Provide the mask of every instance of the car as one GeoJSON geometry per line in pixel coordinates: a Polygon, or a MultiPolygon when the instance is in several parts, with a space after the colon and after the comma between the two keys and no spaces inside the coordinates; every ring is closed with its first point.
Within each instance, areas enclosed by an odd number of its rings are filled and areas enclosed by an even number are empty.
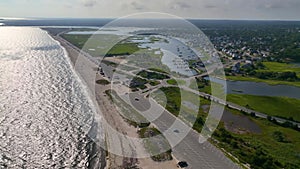
{"type": "Polygon", "coordinates": [[[179,163],[178,161],[177,167],[181,168],[185,168],[188,167],[188,163],[185,161],[180,161],[179,163]]]}
{"type": "Polygon", "coordinates": [[[139,97],[138,99],[136,96],[135,101],[139,101],[139,97]]]}
{"type": "Polygon", "coordinates": [[[178,133],[180,132],[178,131],[180,130],[176,129],[174,130],[173,131],[173,132],[178,133]]]}

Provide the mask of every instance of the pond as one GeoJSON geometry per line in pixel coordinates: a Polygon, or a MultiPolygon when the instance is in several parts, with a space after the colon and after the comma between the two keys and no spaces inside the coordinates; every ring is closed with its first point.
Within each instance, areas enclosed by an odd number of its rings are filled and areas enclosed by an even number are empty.
{"type": "Polygon", "coordinates": [[[165,41],[160,41],[152,43],[144,43],[140,44],[141,49],[142,48],[159,49],[163,54],[161,62],[165,65],[173,72],[179,73],[179,74],[187,76],[192,76],[197,74],[195,71],[189,68],[188,60],[196,60],[198,57],[196,53],[189,47],[179,40],[174,38],[169,37],[165,37],[157,35],[156,37],[158,37],[167,40],[165,41]]]}
{"type": "MultiPolygon", "coordinates": [[[[263,96],[276,96],[293,98],[300,99],[300,88],[298,87],[287,85],[270,85],[266,83],[259,82],[243,81],[227,81],[227,93],[230,94],[245,94],[263,96]]],[[[225,81],[215,78],[210,78],[211,81],[221,84],[225,81]]],[[[208,77],[205,79],[209,79],[208,77]]]]}

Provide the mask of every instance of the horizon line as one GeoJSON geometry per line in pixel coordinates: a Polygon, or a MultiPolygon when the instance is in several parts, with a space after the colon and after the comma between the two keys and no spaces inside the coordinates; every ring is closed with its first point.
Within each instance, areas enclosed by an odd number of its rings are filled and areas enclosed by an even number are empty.
{"type": "MultiPolygon", "coordinates": [[[[102,19],[113,20],[121,18],[122,17],[1,17],[0,15],[0,21],[1,19],[6,20],[41,20],[46,19],[44,20],[51,19],[57,19],[61,20],[66,19],[102,19]]],[[[190,17],[192,18],[185,17],[187,18],[181,17],[177,17],[180,18],[188,20],[199,20],[224,21],[294,21],[299,22],[300,20],[300,19],[261,19],[243,18],[194,18],[190,17]]],[[[125,19],[146,19],[144,20],[151,19],[170,19],[168,20],[174,19],[178,19],[176,18],[122,18],[125,19]]]]}

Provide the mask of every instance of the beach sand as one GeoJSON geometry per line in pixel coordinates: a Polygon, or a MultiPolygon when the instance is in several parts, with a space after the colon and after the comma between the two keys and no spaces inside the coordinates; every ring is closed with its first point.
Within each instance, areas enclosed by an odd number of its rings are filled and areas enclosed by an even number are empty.
{"type": "MultiPolygon", "coordinates": [[[[150,158],[138,158],[140,159],[132,158],[122,157],[108,152],[110,151],[105,151],[98,146],[94,145],[92,150],[90,152],[93,157],[90,162],[92,163],[88,168],[104,168],[103,164],[107,165],[105,168],[114,169],[132,168],[153,169],[168,169],[177,168],[176,164],[177,162],[175,159],[170,161],[162,162],[155,162],[150,158]],[[101,151],[101,156],[97,156],[97,151],[101,151]]],[[[101,109],[102,114],[109,125],[114,127],[114,129],[121,133],[125,134],[129,136],[138,138],[138,134],[136,128],[128,124],[118,112],[116,108],[110,100],[108,96],[104,92],[109,89],[110,89],[110,85],[105,86],[96,84],[95,89],[96,99],[98,104],[101,109]]],[[[71,61],[73,66],[75,64],[80,52],[75,46],[71,46],[70,44],[66,43],[66,41],[60,37],[49,33],[49,34],[65,48],[71,61]]],[[[106,78],[101,75],[95,72],[96,74],[96,80],[106,78]]]]}

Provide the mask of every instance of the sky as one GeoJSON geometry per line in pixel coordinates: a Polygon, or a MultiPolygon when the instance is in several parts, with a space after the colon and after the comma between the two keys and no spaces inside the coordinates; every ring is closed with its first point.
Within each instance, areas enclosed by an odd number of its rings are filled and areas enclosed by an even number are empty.
{"type": "Polygon", "coordinates": [[[243,19],[266,20],[300,20],[300,0],[0,0],[0,17],[18,17],[59,18],[114,18],[123,17],[131,14],[145,12],[159,12],[171,14],[179,17],[188,18],[211,19],[243,19]]]}

